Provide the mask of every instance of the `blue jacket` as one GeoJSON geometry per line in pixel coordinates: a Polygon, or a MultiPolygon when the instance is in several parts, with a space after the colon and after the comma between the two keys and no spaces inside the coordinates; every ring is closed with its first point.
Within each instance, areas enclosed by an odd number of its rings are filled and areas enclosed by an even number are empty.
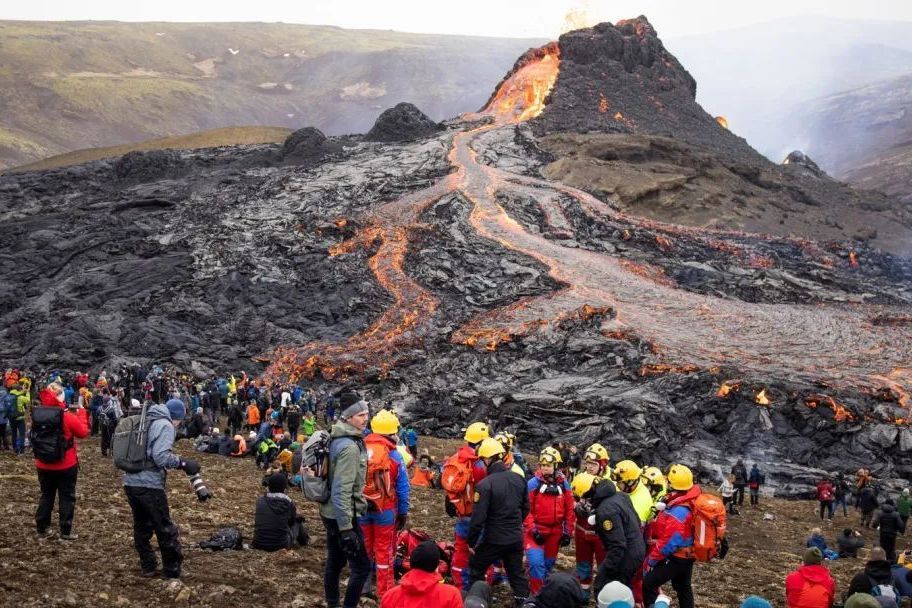
{"type": "Polygon", "coordinates": [[[9,395],[5,388],[0,387],[0,424],[7,424],[8,422],[9,395]]]}
{"type": "Polygon", "coordinates": [[[410,506],[410,493],[411,487],[408,470],[401,453],[394,447],[390,452],[390,459],[397,464],[398,468],[395,491],[397,498],[397,514],[400,515],[408,514],[410,506]]]}
{"type": "Polygon", "coordinates": [[[256,446],[263,440],[268,438],[272,438],[272,427],[271,422],[268,421],[261,423],[255,440],[252,447],[256,446]]]}
{"type": "Polygon", "coordinates": [[[172,451],[175,438],[175,430],[172,424],[170,414],[166,406],[162,404],[157,404],[150,407],[147,413],[148,420],[147,455],[155,463],[155,468],[135,473],[124,473],[124,486],[152,488],[164,490],[167,477],[166,469],[180,469],[181,459],[172,451]]]}
{"type": "Polygon", "coordinates": [[[912,581],[911,583],[908,576],[912,575],[912,570],[909,569],[902,565],[896,564],[891,565],[891,570],[893,578],[893,585],[899,592],[901,597],[912,597],[912,581]]]}

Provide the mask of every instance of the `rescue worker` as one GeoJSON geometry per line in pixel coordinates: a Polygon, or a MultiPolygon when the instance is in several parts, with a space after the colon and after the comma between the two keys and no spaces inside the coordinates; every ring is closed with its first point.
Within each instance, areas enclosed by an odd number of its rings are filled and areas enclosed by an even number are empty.
{"type": "Polygon", "coordinates": [[[593,591],[596,596],[607,583],[615,580],[630,586],[646,555],[645,541],[641,529],[640,520],[628,494],[617,491],[615,483],[608,479],[602,479],[595,488],[592,498],[592,503],[596,510],[595,529],[605,548],[605,558],[599,566],[593,591]]]}
{"type": "Polygon", "coordinates": [[[482,441],[477,450],[477,455],[487,470],[487,476],[476,484],[473,500],[474,505],[466,541],[473,551],[470,560],[469,582],[483,580],[488,569],[496,560],[502,560],[514,597],[514,607],[522,607],[529,595],[529,584],[523,565],[523,522],[529,514],[529,498],[524,480],[507,469],[502,460],[506,451],[498,441],[489,438],[482,441]]]}
{"type": "Polygon", "coordinates": [[[446,507],[449,515],[457,517],[454,526],[454,551],[451,561],[452,576],[455,586],[466,592],[469,588],[468,580],[469,550],[467,539],[469,533],[470,517],[473,511],[473,503],[474,487],[486,476],[486,467],[476,453],[476,448],[486,439],[490,438],[489,428],[484,422],[474,422],[468,426],[464,434],[465,445],[461,446],[457,452],[444,463],[444,473],[441,477],[441,484],[447,493],[446,507]],[[447,488],[447,480],[446,469],[451,466],[468,467],[472,473],[469,484],[458,493],[463,497],[468,497],[470,500],[458,500],[447,488]]]}
{"type": "Polygon", "coordinates": [[[693,474],[689,468],[679,463],[670,467],[667,477],[669,490],[665,498],[666,507],[660,512],[650,528],[650,551],[646,563],[647,569],[643,582],[644,605],[652,606],[658,595],[660,586],[670,582],[677,595],[679,608],[693,608],[694,600],[691,580],[695,558],[692,556],[693,536],[692,509],[691,502],[702,493],[700,486],[693,483],[693,474]]]}
{"type": "Polygon", "coordinates": [[[633,460],[622,460],[614,467],[614,476],[618,489],[628,494],[642,525],[650,519],[654,502],[651,494],[645,483],[642,483],[642,470],[633,460]]]}
{"type": "Polygon", "coordinates": [[[610,457],[607,449],[598,443],[593,443],[586,451],[583,458],[583,466],[585,471],[591,474],[608,479],[611,475],[610,462],[610,457]]]}
{"type": "Polygon", "coordinates": [[[512,451],[513,441],[510,434],[503,432],[499,432],[494,435],[494,439],[501,443],[505,450],[505,453],[503,461],[505,466],[510,470],[518,474],[524,479],[526,478],[526,471],[516,461],[512,451]]]}
{"type": "Polygon", "coordinates": [[[656,514],[655,504],[661,501],[667,493],[667,481],[661,470],[657,466],[646,467],[643,474],[646,485],[653,499],[653,515],[656,514]]]}
{"type": "Polygon", "coordinates": [[[575,525],[574,502],[570,486],[563,474],[557,468],[561,461],[560,454],[552,448],[544,448],[539,457],[539,467],[534,476],[527,483],[530,511],[524,522],[524,547],[529,573],[531,591],[536,594],[542,587],[546,578],[554,567],[559,549],[570,544],[572,531],[575,525]]]}
{"type": "Polygon", "coordinates": [[[584,594],[588,602],[593,576],[593,566],[597,567],[605,558],[605,548],[594,528],[594,508],[591,503],[596,485],[601,481],[601,477],[585,471],[576,475],[573,480],[571,486],[573,494],[577,501],[575,509],[576,522],[574,535],[575,547],[576,573],[584,594]]]}
{"type": "Polygon", "coordinates": [[[364,536],[366,553],[373,563],[376,576],[376,596],[382,599],[387,591],[394,586],[393,560],[397,545],[396,534],[407,526],[410,501],[410,485],[406,465],[400,452],[396,449],[400,423],[396,414],[383,408],[372,418],[370,426],[371,432],[364,440],[368,458],[364,495],[368,502],[368,512],[358,520],[364,536]]]}

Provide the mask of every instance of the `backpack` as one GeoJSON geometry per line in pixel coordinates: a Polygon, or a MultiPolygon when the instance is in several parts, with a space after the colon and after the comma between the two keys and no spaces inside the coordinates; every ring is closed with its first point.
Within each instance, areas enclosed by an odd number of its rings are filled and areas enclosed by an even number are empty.
{"type": "Polygon", "coordinates": [[[474,478],[472,461],[459,458],[458,453],[447,458],[443,465],[440,480],[440,484],[447,496],[447,500],[453,507],[458,516],[468,516],[472,514],[473,498],[473,482],[474,478]]]}
{"type": "Polygon", "coordinates": [[[692,554],[695,559],[701,562],[707,562],[719,557],[724,557],[722,547],[725,542],[726,530],[726,508],[719,497],[709,494],[699,494],[690,505],[692,514],[693,536],[692,554]]]}
{"type": "Polygon", "coordinates": [[[822,488],[819,492],[819,501],[830,501],[834,499],[834,495],[833,491],[832,486],[827,485],[822,488]]]}
{"type": "Polygon", "coordinates": [[[147,457],[148,431],[149,422],[146,417],[147,409],[143,408],[140,414],[121,418],[116,427],[113,435],[111,447],[114,465],[119,469],[129,473],[137,473],[147,470],[155,469],[156,465],[147,457]]]}
{"type": "Polygon", "coordinates": [[[392,461],[390,455],[390,449],[383,445],[371,442],[367,444],[368,461],[363,494],[365,498],[377,510],[382,510],[393,495],[392,480],[392,461]]]}
{"type": "Polygon", "coordinates": [[[63,435],[64,421],[64,409],[57,407],[34,407],[32,414],[32,423],[29,438],[35,458],[44,463],[50,464],[59,462],[63,459],[68,449],[73,446],[73,439],[66,440],[63,435]]]}
{"type": "Polygon", "coordinates": [[[897,589],[891,584],[881,584],[868,577],[872,587],[870,594],[875,597],[883,597],[891,599],[898,604],[900,600],[900,595],[897,589]]]}
{"type": "Polygon", "coordinates": [[[329,500],[330,490],[328,477],[329,471],[329,452],[332,439],[328,431],[321,430],[314,433],[301,448],[302,454],[300,469],[301,487],[306,499],[314,502],[325,503],[329,500]]]}
{"type": "Polygon", "coordinates": [[[215,551],[230,550],[243,550],[243,536],[240,530],[235,527],[225,527],[220,529],[208,539],[199,542],[199,547],[203,549],[207,549],[215,551]]]}

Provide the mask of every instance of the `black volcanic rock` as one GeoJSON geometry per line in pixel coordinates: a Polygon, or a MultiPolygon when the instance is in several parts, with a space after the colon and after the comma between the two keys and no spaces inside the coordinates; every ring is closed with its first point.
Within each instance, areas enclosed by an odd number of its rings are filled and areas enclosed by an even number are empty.
{"type": "Polygon", "coordinates": [[[149,151],[135,151],[127,153],[115,161],[112,167],[113,172],[117,178],[124,180],[148,180],[162,177],[180,166],[180,157],[174,150],[151,150],[149,151]]]}
{"type": "Polygon", "coordinates": [[[371,129],[364,138],[368,141],[383,142],[411,141],[429,136],[441,130],[441,126],[432,120],[413,104],[405,102],[398,104],[394,107],[386,110],[379,116],[371,129]]]}
{"type": "Polygon", "coordinates": [[[304,127],[293,132],[285,139],[281,151],[281,158],[287,164],[312,164],[320,161],[331,155],[341,151],[341,145],[337,142],[328,138],[319,130],[313,127],[304,127]]]}
{"type": "Polygon", "coordinates": [[[787,155],[782,164],[785,165],[799,167],[818,177],[824,174],[823,170],[808,156],[799,150],[794,150],[787,155]]]}

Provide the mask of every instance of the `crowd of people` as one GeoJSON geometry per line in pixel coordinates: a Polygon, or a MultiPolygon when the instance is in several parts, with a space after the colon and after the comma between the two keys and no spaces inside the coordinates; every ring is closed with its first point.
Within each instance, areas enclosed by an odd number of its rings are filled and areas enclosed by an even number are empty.
{"type": "MultiPolygon", "coordinates": [[[[691,579],[697,563],[724,558],[728,550],[727,517],[738,514],[749,489],[750,505],[757,506],[765,479],[757,463],[749,469],[738,459],[719,487],[720,498],[703,490],[686,464],[675,463],[664,470],[625,459],[612,465],[608,449],[598,442],[581,448],[558,441],[540,449],[533,467],[524,457],[513,434],[476,421],[466,426],[463,446],[439,463],[420,447],[417,431],[402,424],[390,406],[375,410],[351,386],[319,395],[300,386],[262,386],[242,373],[200,382],[161,370],[124,366],[115,375],[102,371],[92,383],[86,374],[50,373],[32,406],[30,373],[6,374],[0,408],[12,435],[11,448],[21,454],[30,440],[42,491],[35,517],[38,534],[49,535],[54,498],[59,499],[60,539],[76,540],[73,526],[78,468],[76,439],[100,433],[102,452],[124,471],[124,491],[133,515],[134,543],[143,576],[180,577],[183,558],[177,527],[170,517],[166,488],[167,470],[183,470],[201,501],[208,498],[199,463],[175,454],[174,443],[180,437],[190,438],[197,450],[234,458],[251,457],[261,472],[264,490],[255,506],[253,549],[273,551],[307,545],[311,536],[288,490],[318,488],[319,515],[326,537],[324,594],[327,606],[353,608],[364,594],[375,596],[382,608],[417,606],[491,606],[492,586],[508,583],[515,607],[570,608],[594,603],[603,607],[669,607],[672,593],[681,608],[695,606],[691,579]],[[411,491],[414,486],[434,487],[445,496],[444,507],[453,520],[453,539],[433,539],[410,521],[411,491]],[[573,544],[574,574],[554,572],[559,551],[573,544]],[[141,449],[131,452],[126,436],[140,428],[141,449]],[[12,430],[14,421],[30,419],[32,431],[12,430]],[[344,568],[350,571],[344,595],[340,588],[344,568]],[[158,554],[149,542],[156,534],[158,554]]],[[[832,520],[840,496],[849,495],[861,515],[859,524],[879,527],[880,545],[845,595],[846,606],[897,605],[901,597],[912,597],[912,581],[894,548],[909,516],[909,492],[881,501],[868,471],[859,471],[854,491],[843,476],[822,480],[818,488],[821,518],[832,520]]],[[[836,537],[831,550],[819,528],[809,534],[803,565],[785,580],[788,608],[831,608],[837,594],[825,560],[856,557],[864,542],[859,531],[848,528],[836,537]]],[[[743,606],[770,606],[764,599],[751,596],[743,606]]]]}

